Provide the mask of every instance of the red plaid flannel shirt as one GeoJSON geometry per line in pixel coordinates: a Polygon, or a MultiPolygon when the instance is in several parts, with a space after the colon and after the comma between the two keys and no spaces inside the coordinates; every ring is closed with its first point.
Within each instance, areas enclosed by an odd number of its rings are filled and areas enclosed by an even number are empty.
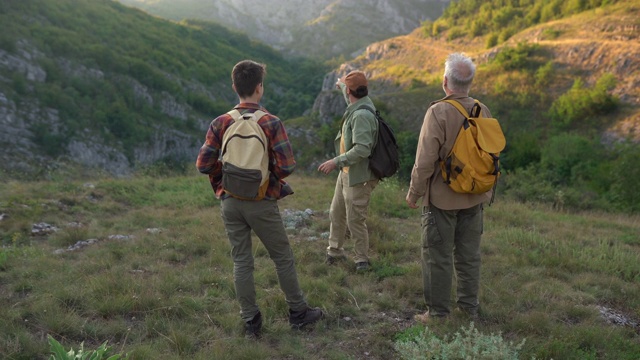
{"type": "MultiPolygon", "coordinates": [[[[248,103],[241,103],[233,107],[242,113],[247,112],[254,113],[257,109],[268,113],[257,121],[263,130],[268,140],[269,154],[269,166],[270,176],[268,188],[265,196],[265,200],[277,200],[293,193],[291,187],[283,180],[294,171],[296,164],[291,146],[283,124],[277,117],[269,113],[258,104],[248,103]]],[[[207,132],[205,141],[199,152],[196,162],[196,166],[201,173],[208,174],[211,185],[217,198],[222,199],[228,197],[222,186],[222,164],[219,159],[220,151],[225,130],[235,121],[229,114],[223,114],[212,121],[207,132]]]]}

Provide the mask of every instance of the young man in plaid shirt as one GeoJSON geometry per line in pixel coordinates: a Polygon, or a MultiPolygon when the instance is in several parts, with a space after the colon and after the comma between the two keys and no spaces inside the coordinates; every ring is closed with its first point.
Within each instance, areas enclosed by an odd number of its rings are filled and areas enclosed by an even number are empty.
{"type": "Polygon", "coordinates": [[[223,136],[235,119],[227,113],[216,118],[211,123],[197,159],[196,166],[201,173],[208,174],[210,182],[217,198],[221,199],[221,212],[226,232],[232,248],[232,255],[234,262],[234,279],[237,298],[241,307],[241,316],[244,322],[247,335],[251,337],[259,337],[263,319],[256,301],[255,285],[253,277],[254,261],[252,250],[251,231],[253,230],[264,245],[275,265],[279,283],[289,307],[289,322],[293,328],[299,328],[319,320],[323,314],[319,308],[310,308],[305,300],[298,281],[293,254],[278,207],[277,200],[293,193],[292,189],[283,179],[292,173],[296,165],[290,143],[283,125],[279,118],[268,113],[259,103],[264,93],[263,80],[267,66],[246,59],[235,65],[232,72],[233,88],[241,102],[233,108],[244,114],[260,110],[266,113],[257,121],[266,136],[268,143],[269,167],[269,182],[265,197],[260,200],[247,200],[234,197],[225,191],[222,182],[222,164],[219,159],[223,136]]]}

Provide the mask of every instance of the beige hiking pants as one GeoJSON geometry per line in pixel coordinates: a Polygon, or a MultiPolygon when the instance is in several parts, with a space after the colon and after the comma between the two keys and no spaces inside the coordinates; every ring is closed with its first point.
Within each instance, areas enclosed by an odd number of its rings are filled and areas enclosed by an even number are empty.
{"type": "Polygon", "coordinates": [[[330,217],[331,223],[330,227],[329,244],[327,251],[327,255],[335,257],[340,257],[345,256],[344,247],[348,230],[351,238],[354,242],[354,262],[369,262],[368,252],[369,250],[369,239],[368,230],[366,222],[368,214],[368,208],[370,199],[372,192],[378,183],[378,180],[369,181],[350,187],[349,182],[348,174],[341,171],[338,176],[332,202],[330,208],[330,217]]]}

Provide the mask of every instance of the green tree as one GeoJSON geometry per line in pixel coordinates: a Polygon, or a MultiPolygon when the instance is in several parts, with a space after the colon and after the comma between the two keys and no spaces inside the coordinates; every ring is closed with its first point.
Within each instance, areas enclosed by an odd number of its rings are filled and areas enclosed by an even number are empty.
{"type": "Polygon", "coordinates": [[[575,124],[581,124],[589,126],[595,125],[588,122],[597,116],[609,113],[615,110],[618,106],[618,102],[617,98],[609,93],[615,86],[616,80],[614,76],[610,74],[605,74],[600,78],[592,89],[587,88],[581,78],[575,80],[572,87],[564,94],[554,101],[548,113],[553,125],[560,129],[572,128],[575,124]]]}
{"type": "Polygon", "coordinates": [[[616,204],[623,210],[634,212],[640,212],[640,193],[638,190],[638,179],[640,179],[640,144],[630,142],[619,147],[619,156],[613,163],[612,170],[608,179],[611,181],[611,194],[616,204]]]}
{"type": "Polygon", "coordinates": [[[397,139],[398,147],[400,158],[400,167],[398,172],[398,176],[402,179],[406,180],[410,179],[412,170],[415,162],[415,156],[417,148],[418,137],[415,133],[406,131],[402,131],[397,133],[397,139]]]}
{"type": "Polygon", "coordinates": [[[540,138],[538,134],[531,132],[524,132],[508,138],[507,147],[501,155],[501,165],[504,169],[513,170],[524,168],[531,164],[538,163],[541,158],[541,151],[539,141],[540,138]]]}
{"type": "MultiPolygon", "coordinates": [[[[589,139],[581,135],[566,133],[562,133],[549,139],[545,146],[543,146],[541,153],[541,164],[544,169],[548,170],[551,177],[550,179],[554,184],[565,185],[569,185],[577,179],[574,176],[576,171],[591,167],[597,162],[598,155],[602,154],[600,147],[589,139]]],[[[579,172],[575,175],[584,174],[583,172],[579,172]]]]}

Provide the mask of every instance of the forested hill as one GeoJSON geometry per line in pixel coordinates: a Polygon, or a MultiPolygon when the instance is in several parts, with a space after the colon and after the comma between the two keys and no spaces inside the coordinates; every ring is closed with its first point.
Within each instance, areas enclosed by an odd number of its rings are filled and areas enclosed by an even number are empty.
{"type": "Polygon", "coordinates": [[[205,127],[212,117],[228,110],[237,100],[230,86],[230,72],[235,62],[249,58],[268,64],[264,104],[283,119],[300,115],[310,107],[320,87],[324,69],[310,61],[287,61],[273,49],[250,40],[244,35],[211,23],[192,21],[177,23],[160,19],[113,1],[101,0],[11,0],[0,2],[0,142],[2,175],[38,175],[69,159],[116,174],[126,174],[136,165],[164,161],[191,159],[203,140],[205,127]]]}

